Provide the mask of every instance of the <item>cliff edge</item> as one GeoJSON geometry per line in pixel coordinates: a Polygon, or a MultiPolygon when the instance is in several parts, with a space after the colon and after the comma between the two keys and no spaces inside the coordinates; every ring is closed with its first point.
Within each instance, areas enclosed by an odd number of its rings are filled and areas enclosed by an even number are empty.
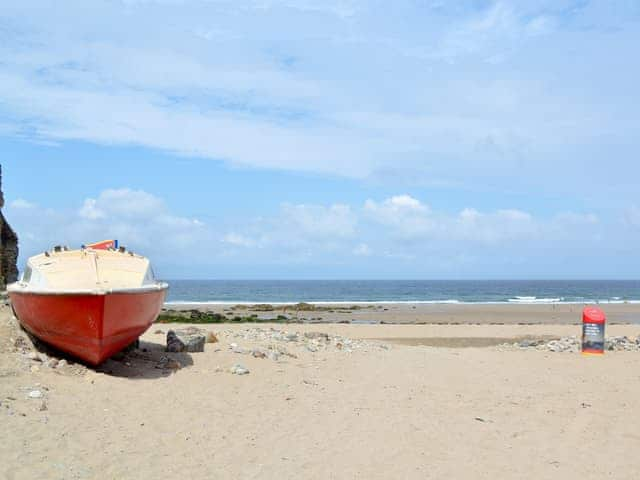
{"type": "Polygon", "coordinates": [[[6,220],[1,210],[4,206],[4,198],[2,190],[2,169],[0,165],[0,289],[4,289],[7,284],[16,281],[18,276],[17,262],[18,254],[18,237],[6,220]]]}

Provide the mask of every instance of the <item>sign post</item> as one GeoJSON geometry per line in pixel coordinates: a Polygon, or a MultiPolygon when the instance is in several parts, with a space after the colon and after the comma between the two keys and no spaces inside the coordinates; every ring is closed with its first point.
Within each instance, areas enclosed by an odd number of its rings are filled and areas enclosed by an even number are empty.
{"type": "Polygon", "coordinates": [[[590,306],[583,309],[583,315],[582,353],[586,355],[601,355],[604,353],[606,316],[602,310],[596,307],[590,306]]]}

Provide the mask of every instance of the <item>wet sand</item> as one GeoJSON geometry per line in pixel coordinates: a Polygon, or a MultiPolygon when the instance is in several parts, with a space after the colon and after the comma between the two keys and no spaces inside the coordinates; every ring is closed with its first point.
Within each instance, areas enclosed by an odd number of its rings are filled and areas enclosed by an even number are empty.
{"type": "MultiPolygon", "coordinates": [[[[398,324],[499,324],[509,325],[518,324],[551,324],[558,325],[581,323],[581,312],[585,305],[577,304],[403,304],[348,304],[318,305],[315,311],[297,310],[293,306],[271,305],[266,306],[205,304],[193,304],[166,304],[165,309],[181,311],[194,309],[204,311],[229,315],[257,314],[261,318],[274,318],[278,315],[284,315],[293,320],[308,322],[337,323],[344,322],[364,322],[398,324]]],[[[606,312],[609,324],[627,324],[640,323],[640,304],[601,304],[600,307],[606,312]]]]}
{"type": "MultiPolygon", "coordinates": [[[[8,308],[0,308],[0,478],[19,479],[261,478],[290,479],[561,478],[636,478],[640,430],[640,352],[610,352],[599,358],[529,349],[511,350],[495,346],[477,347],[482,343],[521,338],[555,337],[579,334],[579,327],[568,325],[351,325],[340,324],[197,325],[218,335],[220,342],[206,345],[204,353],[176,354],[183,368],[169,371],[157,368],[157,359],[164,355],[165,331],[178,325],[155,325],[142,337],[141,349],[106,363],[98,369],[30,369],[24,355],[11,349],[9,338],[18,334],[8,321],[8,308]],[[256,343],[249,334],[257,327],[262,332],[324,332],[363,341],[361,348],[310,351],[301,344],[284,343],[289,352],[276,361],[235,352],[230,344],[251,349],[256,343]],[[236,362],[248,367],[250,374],[239,376],[228,372],[236,362]],[[27,398],[35,388],[43,393],[43,399],[27,398]]],[[[607,334],[638,336],[639,325],[609,325],[607,334]]]]}

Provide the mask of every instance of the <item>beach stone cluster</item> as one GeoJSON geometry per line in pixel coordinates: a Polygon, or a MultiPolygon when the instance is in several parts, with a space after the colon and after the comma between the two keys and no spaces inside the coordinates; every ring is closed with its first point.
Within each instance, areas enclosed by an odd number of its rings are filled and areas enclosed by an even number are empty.
{"type": "Polygon", "coordinates": [[[373,349],[387,349],[388,347],[379,343],[347,338],[340,336],[335,336],[322,332],[301,332],[272,328],[249,328],[241,330],[224,330],[218,333],[218,336],[227,341],[229,350],[236,354],[251,355],[256,358],[265,358],[277,361],[283,357],[298,358],[299,353],[306,352],[313,353],[330,350],[348,353],[359,351],[367,351],[373,349]],[[247,347],[247,343],[254,344],[247,347]]]}
{"type": "MultiPolygon", "coordinates": [[[[557,353],[566,352],[571,352],[576,353],[581,351],[581,339],[576,336],[569,336],[551,340],[544,340],[526,339],[519,342],[502,344],[501,347],[505,348],[526,349],[533,349],[557,353]]],[[[619,336],[607,337],[605,340],[605,351],[640,351],[640,335],[634,339],[627,336],[619,336]]]]}
{"type": "MultiPolygon", "coordinates": [[[[24,334],[18,333],[16,328],[17,335],[8,339],[13,352],[18,354],[22,360],[22,364],[24,368],[34,373],[38,372],[42,369],[51,369],[62,370],[71,365],[66,359],[57,357],[40,350],[31,338],[24,334]]],[[[74,373],[81,373],[75,370],[82,370],[81,366],[74,364],[75,369],[74,373]]]]}

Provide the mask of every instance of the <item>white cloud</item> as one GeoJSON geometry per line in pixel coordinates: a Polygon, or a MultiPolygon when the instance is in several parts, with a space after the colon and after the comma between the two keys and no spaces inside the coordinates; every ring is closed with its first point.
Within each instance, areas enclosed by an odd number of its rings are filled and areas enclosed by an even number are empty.
{"type": "Polygon", "coordinates": [[[540,227],[530,214],[516,209],[507,209],[489,213],[482,213],[474,209],[467,208],[463,210],[453,222],[451,237],[455,238],[482,242],[480,243],[493,244],[512,240],[525,239],[532,240],[538,236],[540,227]]]}
{"type": "Polygon", "coordinates": [[[556,215],[555,219],[557,222],[574,225],[594,225],[600,222],[598,215],[591,213],[584,214],[572,212],[563,212],[556,215]]]}
{"type": "Polygon", "coordinates": [[[625,5],[617,5],[619,27],[600,37],[597,29],[576,28],[564,35],[570,19],[598,26],[602,15],[587,8],[573,9],[565,2],[492,2],[482,9],[466,5],[419,6],[414,2],[395,2],[391,7],[356,1],[157,2],[103,3],[85,11],[83,3],[47,4],[25,0],[3,7],[2,22],[8,26],[0,40],[0,124],[10,127],[10,134],[35,141],[80,140],[104,144],[136,145],[252,167],[291,170],[388,181],[388,171],[407,182],[472,186],[477,180],[486,188],[502,189],[516,181],[540,188],[566,191],[594,172],[609,177],[620,171],[640,172],[629,153],[637,150],[637,116],[631,106],[638,95],[633,82],[613,78],[634,78],[633,59],[636,35],[624,21],[625,5]],[[590,50],[588,62],[570,54],[582,48],[590,50]],[[606,146],[627,145],[620,156],[606,146]],[[618,51],[619,63],[608,52],[618,51]],[[385,22],[390,13],[398,22],[385,22]]]}
{"type": "Polygon", "coordinates": [[[231,232],[225,235],[222,240],[224,242],[233,246],[245,247],[248,248],[256,246],[256,241],[246,236],[231,232]]]}
{"type": "Polygon", "coordinates": [[[323,239],[329,238],[346,238],[354,235],[356,224],[356,218],[349,206],[340,204],[331,205],[327,207],[314,205],[307,205],[301,204],[297,205],[285,204],[282,207],[282,220],[287,223],[293,235],[312,236],[319,237],[323,239]]]}
{"type": "Polygon", "coordinates": [[[365,202],[364,210],[371,219],[393,229],[391,233],[396,233],[403,237],[410,238],[424,236],[433,232],[436,226],[429,207],[418,200],[408,195],[397,195],[389,198],[379,203],[370,199],[365,202]]]}
{"type": "Polygon", "coordinates": [[[353,254],[357,256],[366,256],[364,257],[370,256],[373,254],[373,250],[365,243],[359,243],[353,250],[353,254]]]}
{"type": "Polygon", "coordinates": [[[105,213],[97,207],[97,200],[90,198],[86,198],[83,205],[78,212],[81,217],[86,218],[92,220],[100,219],[105,217],[105,213]]]}
{"type": "Polygon", "coordinates": [[[640,207],[635,205],[631,205],[624,213],[624,220],[626,224],[632,227],[640,227],[640,207]]]}
{"type": "Polygon", "coordinates": [[[21,198],[19,198],[12,201],[11,201],[9,205],[13,208],[20,209],[26,209],[35,208],[37,205],[21,198]]]}
{"type": "Polygon", "coordinates": [[[86,218],[93,219],[112,217],[122,217],[129,218],[158,216],[164,214],[165,207],[161,199],[153,195],[141,190],[133,190],[126,188],[120,189],[108,189],[101,192],[97,199],[90,198],[86,199],[83,206],[80,210],[80,215],[86,218]]]}
{"type": "Polygon", "coordinates": [[[78,245],[102,238],[117,238],[125,245],[150,257],[166,278],[177,271],[217,276],[222,265],[230,272],[262,270],[264,276],[269,276],[273,265],[288,269],[306,265],[307,276],[313,277],[319,270],[328,275],[346,276],[358,264],[373,278],[389,271],[396,277],[410,271],[423,276],[454,275],[458,272],[476,276],[492,266],[506,272],[516,264],[535,270],[541,262],[565,263],[567,256],[579,255],[605,262],[609,251],[625,251],[638,240],[635,227],[640,225],[640,211],[636,208],[629,209],[624,221],[603,220],[589,212],[562,212],[543,217],[518,209],[499,209],[491,211],[469,208],[454,212],[433,209],[416,197],[404,194],[354,205],[335,203],[327,205],[305,204],[284,204],[274,215],[258,218],[224,218],[225,232],[192,218],[174,213],[160,197],[141,190],[125,189],[108,189],[77,203],[83,207],[64,212],[34,206],[29,208],[9,205],[7,215],[20,238],[22,259],[57,244],[78,245]]]}
{"type": "Polygon", "coordinates": [[[123,188],[103,190],[96,198],[88,198],[83,201],[81,207],[72,211],[46,209],[33,205],[29,208],[11,203],[11,222],[19,235],[21,247],[21,255],[25,257],[46,249],[56,244],[66,244],[73,247],[103,238],[118,238],[122,244],[151,257],[159,258],[161,263],[168,263],[181,261],[198,262],[209,248],[215,249],[218,245],[213,234],[205,224],[197,219],[172,214],[160,198],[145,191],[123,188]],[[201,245],[209,245],[204,250],[201,245]]]}

